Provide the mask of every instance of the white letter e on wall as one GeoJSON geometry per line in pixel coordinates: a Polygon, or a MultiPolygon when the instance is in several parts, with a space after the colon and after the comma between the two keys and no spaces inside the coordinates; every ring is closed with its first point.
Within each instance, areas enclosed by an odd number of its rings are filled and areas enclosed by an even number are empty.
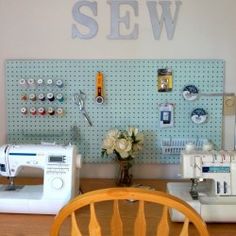
{"type": "Polygon", "coordinates": [[[134,27],[132,32],[128,34],[121,34],[120,31],[120,24],[122,23],[125,25],[126,29],[130,30],[130,15],[128,10],[125,15],[126,16],[121,17],[120,14],[120,9],[121,5],[128,5],[132,7],[134,11],[135,16],[139,15],[138,14],[138,2],[135,0],[109,0],[106,2],[110,5],[111,11],[111,30],[110,35],[107,36],[109,40],[110,39],[116,40],[123,39],[137,39],[138,37],[138,25],[134,23],[134,27]]]}

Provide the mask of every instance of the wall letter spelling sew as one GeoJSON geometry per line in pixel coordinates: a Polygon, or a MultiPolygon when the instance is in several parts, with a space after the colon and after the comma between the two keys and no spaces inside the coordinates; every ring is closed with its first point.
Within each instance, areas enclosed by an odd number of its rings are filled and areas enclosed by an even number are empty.
{"type": "Polygon", "coordinates": [[[171,15],[170,8],[171,2],[169,1],[160,1],[159,4],[160,4],[162,8],[162,13],[160,21],[159,19],[157,9],[157,2],[155,1],[147,1],[147,5],[149,12],[151,22],[153,31],[154,38],[159,41],[163,26],[163,21],[165,24],[165,25],[167,33],[167,37],[169,40],[173,39],[174,34],[178,16],[180,5],[183,3],[180,1],[176,1],[175,3],[176,7],[173,20],[171,15]]]}
{"type": "Polygon", "coordinates": [[[72,26],[72,37],[75,38],[77,37],[81,39],[90,39],[96,36],[96,35],[98,31],[98,25],[96,21],[92,18],[82,13],[81,14],[80,8],[84,7],[88,7],[92,12],[94,16],[97,16],[97,4],[96,2],[80,1],[73,6],[72,13],[74,20],[88,28],[88,33],[81,33],[80,31],[74,23],[72,26]]]}

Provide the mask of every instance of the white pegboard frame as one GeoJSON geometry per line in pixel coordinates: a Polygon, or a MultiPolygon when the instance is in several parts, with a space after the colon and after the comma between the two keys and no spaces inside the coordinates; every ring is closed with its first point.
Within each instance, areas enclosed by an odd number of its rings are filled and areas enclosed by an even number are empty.
{"type": "Polygon", "coordinates": [[[128,126],[133,125],[144,131],[145,137],[145,148],[138,159],[139,163],[177,163],[179,157],[175,155],[161,155],[161,140],[167,138],[183,138],[204,136],[214,142],[217,146],[221,146],[221,132],[222,116],[221,109],[222,97],[201,97],[197,100],[192,102],[183,100],[181,93],[184,86],[193,83],[203,92],[223,92],[224,62],[220,60],[9,60],[6,64],[6,79],[7,97],[9,142],[26,142],[30,139],[22,137],[22,133],[56,133],[55,138],[61,137],[60,133],[63,132],[66,137],[62,139],[70,141],[72,136],[70,132],[74,125],[78,126],[79,132],[79,140],[78,145],[87,162],[96,162],[101,163],[110,161],[110,159],[104,159],[100,157],[101,143],[103,137],[108,130],[113,127],[124,129],[128,126]],[[16,112],[19,105],[18,97],[15,100],[13,95],[17,94],[15,82],[21,78],[62,78],[65,83],[64,92],[66,98],[64,104],[66,112],[64,117],[22,117],[16,112]],[[174,87],[172,93],[158,93],[156,87],[157,68],[172,67],[174,78],[174,87]],[[172,102],[176,105],[174,118],[175,126],[171,129],[160,129],[158,123],[159,118],[158,103],[172,102]],[[94,126],[89,128],[78,110],[71,102],[71,97],[79,88],[87,94],[86,107],[94,126]],[[101,106],[94,103],[95,89],[95,75],[98,70],[104,72],[105,88],[105,103],[101,106]],[[203,107],[208,111],[209,115],[207,123],[200,125],[193,124],[190,120],[191,111],[197,107],[203,107]]]}

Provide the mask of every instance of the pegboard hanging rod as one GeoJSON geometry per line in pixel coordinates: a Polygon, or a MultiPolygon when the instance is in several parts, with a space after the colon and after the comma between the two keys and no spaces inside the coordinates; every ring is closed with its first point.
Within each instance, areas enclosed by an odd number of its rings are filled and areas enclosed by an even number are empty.
{"type": "Polygon", "coordinates": [[[232,93],[200,93],[197,95],[202,96],[207,96],[211,97],[212,96],[217,96],[221,97],[226,96],[233,96],[236,94],[232,93]]]}

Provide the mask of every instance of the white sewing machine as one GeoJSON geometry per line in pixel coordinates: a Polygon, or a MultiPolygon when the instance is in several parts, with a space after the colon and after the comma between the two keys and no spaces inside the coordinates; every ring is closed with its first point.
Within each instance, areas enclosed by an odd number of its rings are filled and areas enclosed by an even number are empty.
{"type": "MultiPolygon", "coordinates": [[[[202,217],[207,222],[236,222],[236,151],[217,151],[213,150],[207,151],[192,150],[190,151],[182,151],[181,156],[180,165],[182,178],[187,179],[191,179],[192,183],[188,182],[177,182],[168,183],[167,188],[169,193],[182,199],[191,205],[202,217]]],[[[174,221],[183,221],[183,215],[182,215],[176,211],[171,211],[171,219],[174,221]]]]}
{"type": "Polygon", "coordinates": [[[52,144],[43,144],[39,145],[5,145],[0,148],[0,175],[7,177],[10,179],[9,185],[0,185],[0,212],[15,213],[28,213],[51,214],[56,214],[76,193],[76,167],[80,167],[81,156],[77,154],[77,149],[73,145],[64,146],[52,144]],[[30,167],[43,169],[43,185],[34,185],[16,186],[13,180],[20,172],[23,167],[30,167]]]}

